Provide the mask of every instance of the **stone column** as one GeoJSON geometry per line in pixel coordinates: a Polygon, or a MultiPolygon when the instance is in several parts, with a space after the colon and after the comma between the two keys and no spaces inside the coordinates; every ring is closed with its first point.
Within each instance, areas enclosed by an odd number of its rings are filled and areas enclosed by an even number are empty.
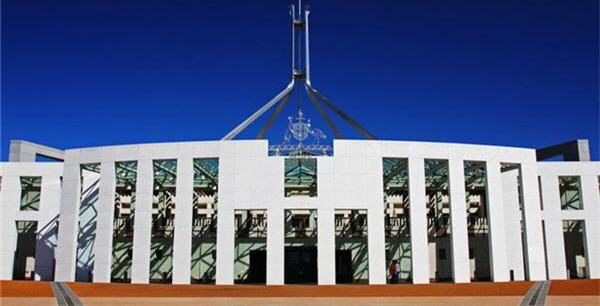
{"type": "Polygon", "coordinates": [[[230,206],[226,205],[227,201],[223,196],[223,193],[220,193],[219,204],[217,219],[217,242],[216,247],[217,251],[216,264],[216,285],[230,285],[234,283],[234,264],[235,242],[234,213],[230,206]]]}
{"type": "Polygon", "coordinates": [[[173,274],[173,284],[189,284],[191,279],[191,259],[192,227],[193,205],[193,181],[194,177],[193,158],[179,158],[177,162],[176,202],[175,203],[175,218],[174,223],[175,229],[174,233],[173,274]]]}
{"type": "Polygon", "coordinates": [[[335,214],[333,208],[319,208],[317,213],[318,221],[317,227],[318,251],[317,255],[318,265],[318,281],[319,285],[333,285],[336,283],[335,252],[335,214]]]}
{"type": "Polygon", "coordinates": [[[418,284],[424,284],[429,283],[429,265],[428,242],[427,228],[426,207],[426,199],[424,162],[424,158],[417,158],[409,157],[409,188],[410,210],[411,258],[412,256],[412,273],[413,283],[418,284]]]}
{"type": "Polygon", "coordinates": [[[267,277],[266,281],[268,285],[280,285],[284,284],[284,256],[285,222],[284,209],[277,207],[268,209],[267,214],[267,239],[266,237],[267,245],[267,269],[266,273],[267,277]]]}
{"type": "Polygon", "coordinates": [[[521,163],[521,182],[523,197],[523,208],[526,242],[526,258],[529,280],[535,281],[546,279],[546,265],[544,253],[544,245],[541,222],[542,220],[538,182],[537,163],[536,161],[521,163]]]}
{"type": "Polygon", "coordinates": [[[153,186],[154,182],[153,163],[151,159],[138,160],[137,180],[136,185],[136,195],[134,217],[133,257],[132,264],[132,283],[149,283],[150,257],[150,249],[151,243],[153,186]]]}
{"type": "Polygon", "coordinates": [[[544,206],[544,224],[546,237],[552,237],[552,242],[546,244],[546,255],[548,262],[548,275],[550,279],[567,279],[566,270],[566,261],[564,243],[564,238],[562,225],[560,196],[558,176],[556,175],[548,174],[541,177],[542,198],[544,206]]]}
{"type": "Polygon", "coordinates": [[[101,162],[100,169],[100,185],[98,205],[98,210],[95,249],[94,282],[105,283],[110,282],[111,278],[112,251],[114,211],[116,180],[115,171],[115,165],[114,161],[101,162]]]}
{"type": "Polygon", "coordinates": [[[491,269],[492,278],[494,282],[502,282],[510,280],[509,273],[507,268],[506,251],[506,233],[504,213],[503,203],[502,182],[500,170],[500,163],[496,161],[486,161],[486,182],[488,206],[487,208],[488,216],[490,249],[491,269]]]}
{"type": "Polygon", "coordinates": [[[449,159],[449,176],[450,198],[451,230],[452,253],[453,277],[455,283],[466,283],[470,282],[470,272],[469,247],[467,225],[466,202],[464,168],[464,161],[460,159],[449,159]]]}
{"type": "Polygon", "coordinates": [[[501,172],[503,187],[503,199],[505,216],[507,255],[508,262],[507,263],[509,271],[513,269],[515,281],[521,281],[525,280],[524,263],[523,258],[524,258],[522,238],[521,220],[522,216],[520,208],[520,198],[518,182],[519,168],[508,170],[501,172]]]}
{"type": "Polygon", "coordinates": [[[56,254],[55,276],[54,280],[61,282],[72,282],[75,278],[77,242],[79,215],[81,179],[80,176],[80,165],[77,163],[65,163],[63,174],[63,186],[61,195],[60,214],[58,237],[58,248],[56,254]]]}
{"type": "Polygon", "coordinates": [[[583,208],[585,212],[585,234],[584,239],[586,245],[587,277],[590,278],[596,279],[600,278],[600,204],[599,179],[598,175],[588,175],[581,175],[581,189],[583,204],[583,208]]]}
{"type": "Polygon", "coordinates": [[[13,263],[17,240],[17,235],[16,226],[14,218],[20,206],[20,192],[21,194],[20,180],[19,176],[8,176],[3,172],[2,183],[2,188],[0,194],[0,210],[2,213],[0,228],[2,231],[2,241],[0,244],[0,260],[3,264],[0,265],[0,279],[7,280],[11,280],[13,275],[13,263]]]}
{"type": "MultiPolygon", "coordinates": [[[[385,252],[386,248],[385,245],[384,210],[383,204],[379,205],[374,205],[368,209],[368,219],[367,223],[368,229],[368,262],[369,284],[386,284],[386,263],[385,252]]],[[[381,202],[383,202],[383,194],[381,197],[381,202]]]]}

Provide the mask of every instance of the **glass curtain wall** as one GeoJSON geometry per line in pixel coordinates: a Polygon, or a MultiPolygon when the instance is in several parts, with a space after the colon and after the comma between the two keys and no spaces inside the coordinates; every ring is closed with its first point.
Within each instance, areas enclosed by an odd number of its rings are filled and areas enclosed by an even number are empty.
{"type": "Polygon", "coordinates": [[[464,161],[465,185],[465,190],[467,210],[467,218],[468,240],[470,267],[470,275],[472,281],[491,281],[490,259],[488,210],[487,203],[487,185],[486,166],[485,162],[469,161],[464,161]]]}
{"type": "Polygon", "coordinates": [[[111,282],[118,282],[131,283],[131,271],[133,256],[133,244],[134,222],[136,192],[137,176],[137,161],[128,161],[126,162],[115,162],[115,190],[113,228],[112,258],[111,273],[111,282]]]}
{"type": "Polygon", "coordinates": [[[426,200],[426,208],[428,224],[428,239],[430,270],[430,280],[437,282],[452,281],[453,277],[452,273],[451,242],[450,206],[448,170],[448,160],[425,160],[426,200]]]}
{"type": "Polygon", "coordinates": [[[218,159],[214,158],[208,158],[204,159],[194,159],[193,163],[194,171],[193,196],[192,229],[191,283],[200,283],[211,284],[215,283],[216,271],[216,245],[217,223],[218,184],[219,168],[218,159]]]}
{"type": "Polygon", "coordinates": [[[152,213],[151,247],[150,268],[150,283],[172,283],[174,226],[177,168],[177,160],[153,160],[154,181],[153,190],[152,213]]]}
{"type": "Polygon", "coordinates": [[[412,262],[410,232],[410,207],[409,194],[408,159],[402,158],[383,158],[383,169],[385,224],[386,255],[387,283],[412,283],[412,262]]]}

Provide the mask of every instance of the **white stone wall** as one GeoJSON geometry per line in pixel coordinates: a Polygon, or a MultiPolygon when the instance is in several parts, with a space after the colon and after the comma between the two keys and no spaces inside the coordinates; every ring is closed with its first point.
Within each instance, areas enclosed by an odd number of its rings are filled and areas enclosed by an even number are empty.
{"type": "Polygon", "coordinates": [[[81,195],[78,213],[77,239],[76,266],[76,281],[90,281],[93,277],[96,253],[101,253],[95,251],[95,244],[97,236],[97,224],[100,211],[105,212],[107,211],[99,209],[99,195],[101,174],[93,171],[82,169],[80,173],[81,177],[81,195]]]}
{"type": "Polygon", "coordinates": [[[35,280],[52,280],[53,274],[56,244],[56,221],[58,217],[61,189],[62,163],[41,163],[19,162],[17,163],[0,163],[0,176],[2,180],[0,192],[0,279],[12,279],[13,269],[13,261],[17,240],[16,221],[37,221],[37,238],[35,258],[35,280]],[[40,202],[38,211],[20,211],[21,193],[20,176],[27,176],[42,177],[40,202]]]}
{"type": "MultiPolygon", "coordinates": [[[[583,195],[585,211],[595,208],[598,212],[600,163],[536,163],[535,150],[492,146],[434,143],[388,141],[334,140],[334,156],[317,156],[318,180],[318,197],[284,197],[284,157],[268,157],[266,140],[242,140],[130,145],[67,150],[65,155],[63,188],[60,204],[61,221],[55,279],[59,281],[74,281],[80,189],[79,166],[88,163],[101,163],[101,175],[94,272],[94,282],[110,282],[114,185],[114,163],[118,161],[138,161],[138,169],[132,275],[132,283],[149,283],[152,188],[153,184],[152,159],[178,159],[173,282],[183,284],[190,283],[191,207],[193,177],[192,158],[219,158],[219,198],[218,203],[216,284],[234,284],[234,209],[266,209],[268,217],[267,250],[267,284],[284,284],[284,209],[316,209],[318,213],[318,284],[335,284],[335,254],[334,209],[365,209],[368,214],[369,283],[384,284],[386,279],[382,158],[407,158],[409,163],[409,185],[413,279],[415,283],[429,283],[430,259],[427,243],[427,222],[425,212],[424,159],[443,159],[449,162],[452,232],[449,258],[453,261],[453,274],[456,282],[469,282],[470,268],[464,194],[464,161],[484,161],[486,166],[490,235],[491,274],[494,281],[509,281],[510,270],[515,270],[515,279],[546,279],[546,271],[538,176],[552,175],[556,170],[582,174],[583,195]],[[522,215],[518,208],[517,177],[500,172],[500,163],[513,163],[521,165],[522,215]],[[523,243],[519,225],[521,218],[524,224],[523,243]]],[[[569,212],[571,217],[585,217],[591,277],[598,277],[599,240],[597,215],[583,212],[569,212]]],[[[558,240],[552,233],[548,242],[550,278],[560,278],[560,246],[553,243],[558,240]]],[[[11,195],[18,192],[12,179],[2,179],[2,207],[11,195]]],[[[2,262],[11,262],[9,244],[2,240],[2,262]]],[[[3,265],[2,278],[10,278],[13,265],[3,265]]],[[[2,214],[3,230],[14,219],[2,214]]],[[[546,199],[544,217],[547,223],[554,218],[548,211],[546,199]]],[[[551,187],[543,188],[544,199],[553,192],[551,187]]],[[[10,163],[18,169],[27,168],[25,163],[10,163]]]]}
{"type": "Polygon", "coordinates": [[[523,253],[522,228],[521,230],[522,213],[519,207],[519,175],[520,170],[517,168],[502,173],[504,213],[506,230],[506,240],[507,262],[509,272],[512,270],[514,274],[514,280],[525,280],[525,273],[523,253]]]}
{"type": "Polygon", "coordinates": [[[587,267],[587,278],[600,278],[600,191],[599,187],[600,167],[600,162],[539,162],[538,167],[538,172],[541,178],[541,185],[543,204],[543,217],[547,239],[546,252],[548,264],[548,275],[550,279],[567,279],[562,220],[585,220],[585,236],[587,267]],[[558,176],[580,176],[580,199],[584,205],[582,210],[561,210],[558,176]]]}

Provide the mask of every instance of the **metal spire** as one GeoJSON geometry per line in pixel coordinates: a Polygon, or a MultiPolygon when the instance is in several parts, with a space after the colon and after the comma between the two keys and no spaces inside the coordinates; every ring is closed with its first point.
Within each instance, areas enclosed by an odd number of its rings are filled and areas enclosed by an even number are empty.
{"type": "Polygon", "coordinates": [[[270,127],[287,103],[295,88],[296,82],[303,83],[303,87],[309,98],[317,109],[319,113],[333,132],[336,138],[343,138],[342,134],[326,111],[322,104],[323,104],[345,121],[362,135],[368,139],[377,139],[374,135],[369,132],[355,120],[326,98],[312,86],[310,78],[310,59],[309,36],[309,17],[310,11],[307,5],[302,9],[302,0],[298,0],[298,9],[292,4],[290,5],[291,25],[291,80],[287,87],[221,139],[224,140],[229,140],[233,139],[247,127],[276,104],[280,103],[259,132],[256,138],[263,138],[270,127]],[[301,49],[304,44],[304,50],[301,49]]]}

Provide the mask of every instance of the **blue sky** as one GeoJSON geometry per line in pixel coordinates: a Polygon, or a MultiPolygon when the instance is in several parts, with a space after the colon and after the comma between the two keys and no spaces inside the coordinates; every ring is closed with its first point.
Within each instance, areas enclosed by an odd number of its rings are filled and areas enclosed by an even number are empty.
{"type": "MultiPolygon", "coordinates": [[[[10,139],[22,139],[62,148],[153,142],[207,140],[218,139],[285,87],[289,80],[289,1],[99,0],[73,1],[51,0],[3,0],[2,5],[2,52],[1,159],[6,161],[10,139]]],[[[589,138],[594,159],[598,159],[599,137],[599,5],[597,0],[511,1],[452,0],[370,1],[313,0],[311,4],[311,75],[314,86],[382,139],[457,142],[529,147],[541,147],[577,138],[589,138]]],[[[314,120],[314,125],[328,131],[305,96],[289,105],[269,134],[270,142],[280,142],[287,118],[299,104],[314,120]]],[[[253,138],[261,124],[255,124],[240,138],[253,138]]],[[[361,138],[338,120],[349,138],[361,138]]]]}

